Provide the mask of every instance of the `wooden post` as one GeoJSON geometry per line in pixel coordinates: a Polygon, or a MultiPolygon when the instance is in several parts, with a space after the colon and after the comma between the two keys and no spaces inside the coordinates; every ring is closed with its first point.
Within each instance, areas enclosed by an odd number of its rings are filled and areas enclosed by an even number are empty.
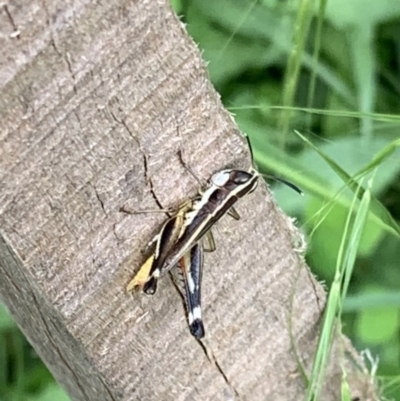
{"type": "MultiPolygon", "coordinates": [[[[73,400],[160,400],[298,400],[306,388],[298,371],[294,348],[302,362],[309,367],[312,362],[325,295],[292,245],[297,234],[290,222],[276,207],[264,185],[238,205],[241,221],[224,218],[214,231],[218,251],[206,255],[203,294],[206,339],[200,344],[189,334],[181,302],[168,278],[162,280],[155,297],[125,294],[125,286],[145,258],[141,251],[166,217],[162,213],[127,215],[119,209],[151,209],[175,207],[198,189],[198,185],[182,166],[176,151],[181,150],[184,160],[204,182],[216,171],[228,165],[248,168],[250,162],[245,143],[211,85],[200,53],[165,0],[107,1],[15,1],[9,4],[1,20],[7,36],[2,47],[0,118],[0,294],[21,329],[73,400]]],[[[340,377],[339,364],[333,364],[324,400],[338,400],[340,377]]],[[[354,395],[363,394],[368,377],[352,381],[354,395]]]]}

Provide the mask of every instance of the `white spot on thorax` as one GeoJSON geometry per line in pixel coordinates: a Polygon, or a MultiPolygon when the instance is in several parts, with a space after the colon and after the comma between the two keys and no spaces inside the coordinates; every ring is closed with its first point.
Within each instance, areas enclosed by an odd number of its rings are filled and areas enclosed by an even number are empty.
{"type": "Polygon", "coordinates": [[[223,170],[214,174],[211,179],[212,184],[218,187],[222,187],[228,182],[230,175],[231,170],[223,170]]]}

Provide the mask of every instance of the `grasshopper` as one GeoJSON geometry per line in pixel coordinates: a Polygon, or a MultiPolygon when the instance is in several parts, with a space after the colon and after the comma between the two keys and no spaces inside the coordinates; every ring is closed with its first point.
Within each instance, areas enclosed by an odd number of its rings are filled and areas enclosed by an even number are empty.
{"type": "Polygon", "coordinates": [[[174,236],[172,241],[168,235],[168,240],[162,240],[160,246],[157,247],[155,256],[150,266],[146,266],[148,281],[144,284],[143,288],[146,293],[154,285],[154,281],[174,267],[184,255],[208,233],[212,227],[224,214],[228,213],[238,220],[239,216],[233,207],[236,201],[245,195],[253,191],[257,187],[259,174],[257,171],[252,169],[248,172],[241,170],[223,170],[214,174],[211,179],[211,185],[203,194],[198,196],[190,202],[190,206],[186,208],[180,208],[176,216],[171,219],[175,221],[178,216],[184,219],[178,234],[174,236]],[[173,246],[165,247],[166,243],[173,246]]]}
{"type": "MultiPolygon", "coordinates": [[[[261,175],[255,167],[253,154],[250,142],[246,136],[249,145],[252,163],[249,171],[234,169],[224,169],[214,174],[211,178],[209,186],[204,192],[200,192],[196,197],[179,208],[178,214],[183,220],[179,234],[174,238],[175,242],[168,241],[172,246],[168,247],[162,258],[155,258],[148,271],[148,280],[144,287],[145,293],[154,285],[154,281],[174,267],[185,254],[209,232],[211,241],[211,228],[221,217],[227,213],[239,221],[240,217],[233,206],[239,199],[254,191],[258,184],[258,180],[261,175]]],[[[301,194],[303,193],[294,185],[282,179],[274,177],[278,180],[282,182],[301,194]]]]}
{"type": "Polygon", "coordinates": [[[226,212],[238,220],[239,216],[233,207],[234,203],[241,197],[255,189],[257,185],[258,175],[239,170],[223,170],[213,175],[212,184],[204,193],[186,202],[178,208],[178,212],[165,222],[159,234],[154,237],[149,246],[155,243],[155,251],[145,262],[134,277],[128,284],[126,291],[130,291],[136,287],[142,287],[144,292],[148,294],[155,294],[158,278],[176,265],[180,266],[183,277],[187,315],[190,332],[195,338],[200,339],[204,336],[204,327],[201,312],[201,283],[204,258],[202,241],[204,236],[208,238],[210,245],[210,251],[215,250],[215,245],[210,229],[226,212]]]}
{"type": "MultiPolygon", "coordinates": [[[[204,328],[201,318],[200,297],[201,281],[203,262],[203,250],[201,242],[204,236],[208,236],[210,243],[215,250],[211,229],[221,217],[227,213],[236,219],[240,218],[233,206],[239,199],[254,191],[258,184],[258,180],[261,175],[254,166],[253,155],[251,150],[252,164],[249,171],[234,169],[225,169],[215,173],[211,178],[209,186],[204,192],[200,192],[196,197],[185,202],[178,209],[177,213],[167,220],[160,231],[149,244],[156,244],[154,252],[147,260],[127,286],[127,292],[138,286],[142,287],[145,293],[152,294],[157,290],[157,279],[179,264],[183,274],[186,296],[186,305],[188,313],[188,319],[191,333],[197,338],[201,338],[204,334],[204,328]]],[[[298,188],[284,180],[278,179],[300,193],[298,188]]]]}

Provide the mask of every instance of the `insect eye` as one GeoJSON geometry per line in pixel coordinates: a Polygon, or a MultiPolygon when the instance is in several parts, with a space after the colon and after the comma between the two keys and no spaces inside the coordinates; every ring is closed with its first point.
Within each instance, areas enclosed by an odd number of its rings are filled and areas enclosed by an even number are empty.
{"type": "Polygon", "coordinates": [[[232,179],[233,183],[234,181],[237,185],[241,185],[247,183],[252,177],[252,175],[247,172],[243,171],[235,171],[234,174],[231,179],[232,179]]]}

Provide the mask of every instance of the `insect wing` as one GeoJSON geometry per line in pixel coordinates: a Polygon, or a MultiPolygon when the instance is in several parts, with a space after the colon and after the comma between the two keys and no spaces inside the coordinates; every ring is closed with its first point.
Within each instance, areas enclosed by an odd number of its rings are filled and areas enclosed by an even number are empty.
{"type": "Polygon", "coordinates": [[[135,276],[128,284],[126,290],[130,291],[137,287],[143,287],[143,291],[149,294],[153,294],[156,290],[156,279],[158,278],[160,270],[166,259],[170,250],[174,245],[178,239],[181,231],[181,227],[183,223],[183,209],[177,213],[177,214],[166,221],[160,232],[155,238],[153,242],[155,242],[155,248],[154,252],[141,267],[135,276]]]}

